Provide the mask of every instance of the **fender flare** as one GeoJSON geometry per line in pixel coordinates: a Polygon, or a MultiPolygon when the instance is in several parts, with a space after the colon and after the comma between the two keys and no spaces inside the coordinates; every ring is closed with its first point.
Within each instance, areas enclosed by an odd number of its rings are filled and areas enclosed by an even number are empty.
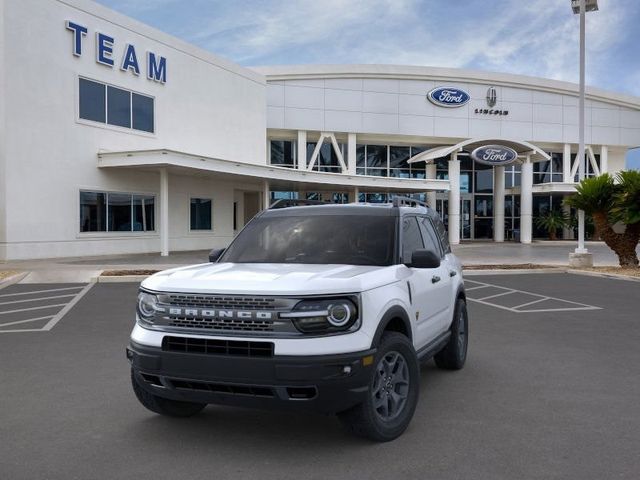
{"type": "Polygon", "coordinates": [[[409,316],[405,309],[397,304],[388,309],[382,317],[375,332],[372,343],[372,348],[374,348],[378,345],[385,330],[388,325],[393,319],[397,318],[401,319],[409,336],[409,340],[413,342],[413,331],[409,316]]]}

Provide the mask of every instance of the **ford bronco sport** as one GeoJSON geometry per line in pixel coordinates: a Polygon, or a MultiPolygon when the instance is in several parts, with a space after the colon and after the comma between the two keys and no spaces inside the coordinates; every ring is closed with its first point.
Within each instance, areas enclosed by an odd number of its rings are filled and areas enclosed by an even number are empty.
{"type": "Polygon", "coordinates": [[[153,275],[142,283],[138,297],[136,322],[126,354],[130,361],[133,389],[139,401],[152,412],[173,416],[191,416],[201,411],[208,403],[254,407],[280,407],[334,414],[356,434],[378,441],[390,441],[406,430],[419,400],[420,362],[433,357],[438,368],[455,370],[463,367],[467,354],[468,322],[461,266],[450,250],[444,226],[435,210],[410,199],[397,197],[392,204],[308,205],[308,201],[279,201],[252,219],[225,250],[212,250],[209,263],[167,270],[153,275]]]}

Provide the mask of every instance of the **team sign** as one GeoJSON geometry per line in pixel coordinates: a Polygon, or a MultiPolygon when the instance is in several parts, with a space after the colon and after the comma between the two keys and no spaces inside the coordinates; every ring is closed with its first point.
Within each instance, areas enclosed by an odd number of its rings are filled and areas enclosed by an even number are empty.
{"type": "MultiPolygon", "coordinates": [[[[116,60],[114,50],[115,38],[100,32],[96,32],[96,62],[112,68],[116,66],[116,60]]],[[[165,57],[157,55],[154,52],[146,51],[146,75],[148,79],[164,84],[167,77],[167,62],[165,57]]],[[[136,75],[141,75],[141,66],[139,61],[139,57],[134,45],[126,44],[119,62],[118,63],[119,68],[124,71],[130,71],[136,75]]],[[[73,47],[72,51],[75,56],[82,57],[83,47],[83,41],[88,32],[87,27],[81,25],[67,20],[65,27],[73,33],[73,47]]]]}

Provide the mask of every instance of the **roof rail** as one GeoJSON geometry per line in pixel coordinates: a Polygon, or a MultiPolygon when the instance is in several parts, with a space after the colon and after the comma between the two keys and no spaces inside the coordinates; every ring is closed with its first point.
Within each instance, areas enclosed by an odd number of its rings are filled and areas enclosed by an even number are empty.
{"type": "Polygon", "coordinates": [[[302,199],[278,199],[270,205],[269,209],[277,209],[298,206],[326,205],[330,203],[325,201],[302,199]]]}
{"type": "Polygon", "coordinates": [[[399,207],[404,206],[413,207],[422,206],[429,209],[429,205],[425,202],[420,201],[409,197],[403,196],[393,196],[392,203],[393,207],[399,207]]]}

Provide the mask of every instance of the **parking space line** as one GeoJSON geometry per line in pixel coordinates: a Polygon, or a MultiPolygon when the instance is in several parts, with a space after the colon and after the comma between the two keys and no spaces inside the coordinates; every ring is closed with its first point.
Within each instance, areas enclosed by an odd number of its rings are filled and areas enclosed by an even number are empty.
{"type": "Polygon", "coordinates": [[[5,302],[0,302],[0,305],[4,305],[20,303],[24,303],[41,301],[68,297],[72,297],[76,295],[74,292],[73,294],[59,295],[55,296],[43,297],[36,298],[23,300],[16,300],[5,302]]]}
{"type": "Polygon", "coordinates": [[[44,326],[42,330],[48,331],[52,329],[64,316],[69,311],[75,306],[78,302],[95,284],[95,282],[91,282],[84,287],[76,296],[74,299],[73,299],[44,326]]]}
{"type": "Polygon", "coordinates": [[[21,320],[5,323],[0,324],[0,327],[4,327],[19,324],[49,319],[53,317],[53,315],[49,315],[49,316],[40,317],[22,320],[21,320]]]}
{"type": "Polygon", "coordinates": [[[66,305],[66,304],[62,303],[64,304],[44,305],[46,306],[33,307],[22,309],[20,309],[5,311],[0,312],[0,315],[3,315],[13,313],[17,313],[29,311],[45,309],[50,308],[62,307],[66,305]]]}
{"type": "Polygon", "coordinates": [[[16,296],[23,295],[30,295],[38,293],[45,293],[61,291],[78,290],[83,289],[84,285],[80,286],[62,288],[50,289],[31,291],[6,294],[1,294],[0,297],[16,296]]]}
{"type": "Polygon", "coordinates": [[[574,311],[599,310],[603,308],[560,298],[543,295],[527,291],[521,290],[465,279],[465,283],[479,284],[465,290],[468,292],[482,288],[492,287],[505,291],[500,293],[477,299],[472,297],[467,297],[467,300],[500,309],[509,311],[515,313],[530,313],[553,312],[574,311]],[[539,298],[535,300],[511,307],[488,301],[487,300],[512,294],[517,293],[539,298]],[[558,302],[572,305],[568,307],[561,306],[552,308],[524,309],[524,308],[535,304],[539,304],[546,301],[558,302]]]}

